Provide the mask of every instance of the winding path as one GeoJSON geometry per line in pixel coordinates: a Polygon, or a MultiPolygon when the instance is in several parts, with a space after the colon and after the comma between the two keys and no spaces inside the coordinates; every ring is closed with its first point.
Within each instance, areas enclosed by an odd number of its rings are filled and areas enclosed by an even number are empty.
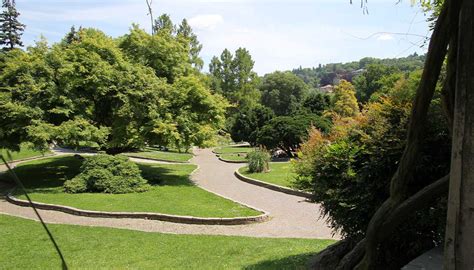
{"type": "MultiPolygon", "coordinates": [[[[49,223],[67,224],[121,228],[151,232],[156,232],[184,234],[228,235],[262,237],[309,238],[339,239],[337,235],[333,236],[332,231],[326,224],[319,214],[319,206],[305,201],[303,198],[274,191],[243,182],[237,179],[233,174],[235,170],[244,165],[226,163],[218,160],[210,149],[199,149],[194,151],[196,155],[190,162],[199,166],[199,170],[192,175],[192,180],[205,189],[231,199],[269,212],[272,220],[262,223],[230,226],[218,225],[192,225],[166,222],[151,220],[131,219],[93,218],[72,215],[54,211],[39,210],[44,220],[49,223]]],[[[2,196],[0,200],[0,213],[32,219],[36,219],[32,209],[9,204],[2,196]]]]}

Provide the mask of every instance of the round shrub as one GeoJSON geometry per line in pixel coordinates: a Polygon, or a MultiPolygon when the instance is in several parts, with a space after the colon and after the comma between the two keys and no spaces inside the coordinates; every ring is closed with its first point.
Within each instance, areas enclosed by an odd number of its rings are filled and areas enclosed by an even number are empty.
{"type": "Polygon", "coordinates": [[[66,181],[63,186],[65,192],[70,193],[79,193],[86,192],[87,190],[87,183],[81,179],[72,179],[66,181]]]}
{"type": "Polygon", "coordinates": [[[140,170],[136,164],[128,160],[128,158],[123,156],[114,156],[102,154],[98,155],[86,158],[86,159],[80,169],[80,173],[72,179],[65,182],[64,186],[64,190],[69,193],[93,192],[110,193],[118,194],[125,193],[142,192],[148,190],[150,186],[145,179],[142,178],[140,170]]]}
{"type": "Polygon", "coordinates": [[[257,150],[247,154],[247,156],[249,172],[254,173],[266,172],[269,170],[269,166],[270,156],[268,152],[263,150],[257,150]]]}

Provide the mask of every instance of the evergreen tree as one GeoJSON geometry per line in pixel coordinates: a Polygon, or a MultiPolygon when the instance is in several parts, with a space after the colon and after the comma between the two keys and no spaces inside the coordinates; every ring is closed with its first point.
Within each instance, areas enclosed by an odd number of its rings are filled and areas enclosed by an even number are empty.
{"type": "Polygon", "coordinates": [[[176,28],[168,14],[162,14],[155,20],[154,29],[154,33],[156,34],[162,32],[164,32],[170,35],[174,35],[176,31],[176,28]]]}
{"type": "Polygon", "coordinates": [[[191,26],[190,26],[185,18],[179,26],[177,32],[177,36],[188,46],[189,52],[190,61],[194,68],[201,70],[203,66],[203,60],[199,56],[199,54],[202,49],[202,44],[200,44],[197,38],[197,35],[193,33],[191,26]]]}
{"type": "Polygon", "coordinates": [[[3,46],[3,50],[10,50],[18,46],[22,48],[23,44],[20,39],[25,27],[26,26],[18,21],[18,16],[21,14],[15,9],[15,0],[3,0],[2,8],[4,9],[0,15],[0,45],[3,46]]]}

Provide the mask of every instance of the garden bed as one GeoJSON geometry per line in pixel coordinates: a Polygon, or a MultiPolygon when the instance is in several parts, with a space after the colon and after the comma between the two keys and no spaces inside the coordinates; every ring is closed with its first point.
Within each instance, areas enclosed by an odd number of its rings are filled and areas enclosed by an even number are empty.
{"type": "MultiPolygon", "coordinates": [[[[200,188],[192,183],[189,178],[190,174],[198,167],[190,164],[178,164],[174,165],[162,164],[139,164],[143,177],[147,179],[152,186],[149,191],[141,193],[117,194],[90,193],[68,194],[63,191],[63,184],[65,180],[73,178],[78,173],[82,160],[71,156],[63,156],[22,163],[14,169],[25,185],[33,201],[43,203],[68,206],[80,209],[98,211],[121,212],[150,212],[174,215],[201,217],[218,217],[223,218],[257,216],[263,213],[210,193],[200,188]]],[[[15,194],[20,199],[26,199],[19,192],[15,194]]]]}

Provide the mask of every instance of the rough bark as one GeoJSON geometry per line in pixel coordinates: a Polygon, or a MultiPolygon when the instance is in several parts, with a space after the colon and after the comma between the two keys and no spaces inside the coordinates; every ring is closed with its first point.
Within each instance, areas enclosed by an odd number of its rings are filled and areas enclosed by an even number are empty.
{"type": "MultiPolygon", "coordinates": [[[[451,135],[454,116],[455,95],[456,77],[456,73],[458,42],[458,25],[455,23],[451,23],[449,31],[451,36],[450,38],[448,55],[446,69],[446,77],[443,85],[442,94],[442,105],[443,109],[448,125],[451,135]]],[[[453,22],[459,20],[459,13],[454,12],[460,8],[459,7],[450,9],[450,13],[449,16],[453,22]]]]}
{"type": "Polygon", "coordinates": [[[474,269],[474,195],[474,131],[473,127],[474,117],[474,78],[473,74],[474,68],[474,0],[461,2],[461,11],[459,21],[459,37],[458,56],[456,75],[455,108],[453,127],[453,138],[451,164],[451,176],[448,204],[448,214],[445,245],[445,269],[474,269]]]}
{"type": "MultiPolygon", "coordinates": [[[[449,39],[449,19],[448,14],[450,1],[446,1],[435,26],[431,39],[423,72],[414,102],[408,130],[407,143],[398,168],[392,179],[390,189],[390,196],[375,213],[370,222],[366,234],[365,255],[355,269],[375,269],[379,246],[386,236],[384,224],[387,218],[395,208],[407,198],[409,194],[409,184],[412,180],[416,166],[416,162],[419,156],[421,139],[424,133],[427,117],[427,113],[434,93],[446,52],[449,39]]],[[[342,266],[345,269],[351,269],[355,265],[348,265],[356,260],[347,258],[347,264],[342,266]]],[[[354,256],[359,254],[354,253],[350,253],[349,256],[354,256]]]]}
{"type": "Polygon", "coordinates": [[[345,254],[346,254],[353,248],[356,243],[350,239],[344,239],[328,247],[319,253],[311,259],[308,265],[310,269],[321,270],[334,270],[337,266],[345,254]]]}

